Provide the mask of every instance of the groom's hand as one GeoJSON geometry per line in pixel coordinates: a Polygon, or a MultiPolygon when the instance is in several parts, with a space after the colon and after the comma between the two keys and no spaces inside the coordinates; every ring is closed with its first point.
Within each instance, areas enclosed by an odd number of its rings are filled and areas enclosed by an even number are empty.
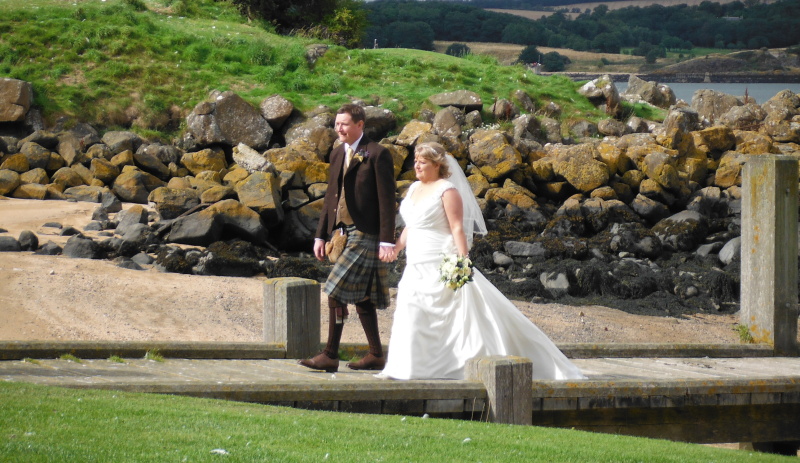
{"type": "Polygon", "coordinates": [[[323,261],[326,255],[325,250],[325,241],[320,239],[315,239],[314,244],[314,252],[315,256],[319,261],[323,261]]]}
{"type": "Polygon", "coordinates": [[[379,246],[379,259],[383,262],[391,262],[395,260],[394,246],[379,246]]]}

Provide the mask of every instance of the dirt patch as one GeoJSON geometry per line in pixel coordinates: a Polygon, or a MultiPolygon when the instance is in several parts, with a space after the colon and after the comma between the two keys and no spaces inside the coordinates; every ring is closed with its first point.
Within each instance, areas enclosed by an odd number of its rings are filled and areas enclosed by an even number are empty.
{"type": "MultiPolygon", "coordinates": [[[[0,340],[128,340],[254,342],[262,340],[263,312],[262,277],[243,278],[187,275],[160,272],[152,268],[141,271],[120,268],[108,261],[37,255],[29,252],[0,253],[0,304],[3,308],[4,321],[0,326],[0,340]]],[[[738,319],[736,314],[697,314],[669,317],[630,314],[611,307],[522,302],[518,300],[517,307],[556,342],[623,343],[641,342],[674,343],[738,343],[738,333],[733,329],[738,319]]],[[[0,199],[0,227],[16,238],[23,229],[35,232],[42,243],[50,240],[63,245],[67,238],[58,235],[57,229],[41,226],[47,222],[56,222],[82,229],[91,219],[91,214],[98,205],[93,203],[0,199]]],[[[353,316],[346,322],[343,342],[366,342],[357,317],[353,316]]],[[[379,315],[383,343],[388,343],[394,309],[393,305],[379,315]]],[[[321,324],[327,327],[327,307],[322,296],[321,324]]]]}

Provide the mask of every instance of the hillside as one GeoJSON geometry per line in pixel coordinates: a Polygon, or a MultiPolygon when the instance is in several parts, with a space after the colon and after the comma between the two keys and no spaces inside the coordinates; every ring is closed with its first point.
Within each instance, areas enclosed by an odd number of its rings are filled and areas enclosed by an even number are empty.
{"type": "Polygon", "coordinates": [[[599,118],[603,115],[577,93],[577,85],[568,79],[536,76],[522,66],[504,66],[488,56],[476,55],[462,59],[438,53],[405,49],[375,49],[351,50],[301,37],[290,37],[274,34],[270,25],[244,19],[230,3],[207,0],[193,1],[191,10],[179,10],[180,1],[165,7],[161,0],[122,0],[65,2],[49,0],[31,0],[24,3],[0,1],[0,75],[33,83],[35,102],[48,126],[61,119],[93,123],[102,128],[120,127],[137,131],[145,136],[168,139],[177,136],[188,112],[198,103],[205,100],[211,90],[232,90],[255,105],[270,95],[281,94],[302,111],[321,105],[335,106],[357,99],[394,111],[400,123],[410,120],[432,94],[461,89],[476,91],[485,102],[508,97],[514,89],[525,89],[535,101],[540,98],[562,105],[564,114],[580,113],[599,118]],[[324,51],[311,60],[306,56],[311,48],[324,51]]]}

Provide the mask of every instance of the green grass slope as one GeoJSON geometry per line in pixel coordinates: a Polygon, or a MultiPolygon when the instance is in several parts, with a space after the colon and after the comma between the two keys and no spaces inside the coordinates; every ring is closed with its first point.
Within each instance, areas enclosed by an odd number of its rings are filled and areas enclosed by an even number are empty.
{"type": "Polygon", "coordinates": [[[336,106],[356,98],[394,110],[403,123],[426,104],[426,98],[436,93],[466,88],[479,93],[487,107],[497,98],[509,98],[512,90],[524,89],[541,105],[550,100],[562,105],[564,117],[597,119],[603,116],[576,92],[577,84],[564,77],[540,77],[521,66],[501,66],[491,57],[475,55],[462,59],[436,53],[405,49],[349,50],[335,45],[312,66],[305,59],[306,47],[315,42],[307,38],[282,36],[272,33],[269,24],[246,21],[230,2],[207,0],[27,0],[23,2],[0,2],[0,76],[32,81],[36,103],[50,124],[62,116],[108,128],[131,127],[144,135],[175,135],[188,112],[212,90],[233,90],[254,104],[273,94],[282,94],[303,111],[321,104],[336,106]]]}
{"type": "Polygon", "coordinates": [[[453,420],[309,411],[242,403],[171,396],[124,393],[115,391],[75,390],[6,382],[0,384],[0,460],[18,462],[195,462],[216,461],[239,462],[289,462],[302,461],[325,462],[600,462],[695,462],[718,463],[792,461],[796,458],[649,439],[527,426],[517,426],[453,420]]]}

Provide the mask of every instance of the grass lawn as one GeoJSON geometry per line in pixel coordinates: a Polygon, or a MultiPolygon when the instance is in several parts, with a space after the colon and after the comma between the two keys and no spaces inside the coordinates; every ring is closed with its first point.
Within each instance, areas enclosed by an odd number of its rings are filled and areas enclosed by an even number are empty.
{"type": "Polygon", "coordinates": [[[203,462],[207,461],[254,462],[310,461],[323,462],[501,462],[524,461],[561,462],[764,462],[793,461],[797,459],[758,453],[657,440],[556,429],[413,417],[308,411],[254,404],[161,395],[153,395],[94,390],[79,390],[7,382],[0,384],[0,461],[16,462],[203,462]]]}

